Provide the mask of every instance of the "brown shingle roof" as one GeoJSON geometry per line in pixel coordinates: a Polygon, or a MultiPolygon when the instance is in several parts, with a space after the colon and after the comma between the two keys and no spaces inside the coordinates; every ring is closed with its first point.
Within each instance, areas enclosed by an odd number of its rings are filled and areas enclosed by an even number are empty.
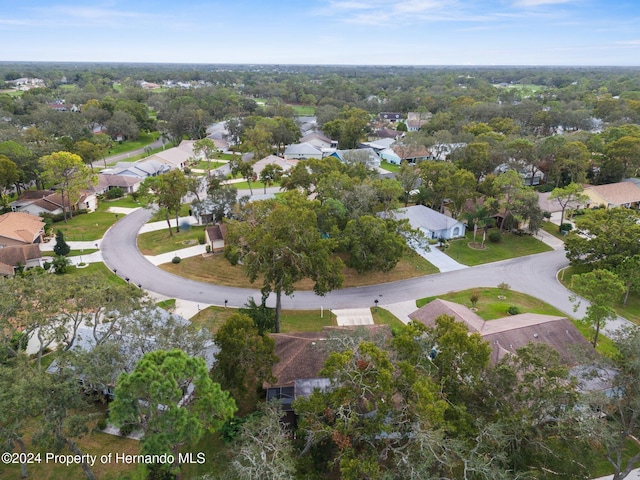
{"type": "Polygon", "coordinates": [[[206,232],[209,239],[209,241],[220,240],[224,240],[226,235],[226,225],[222,224],[216,224],[206,228],[206,232]]]}
{"type": "Polygon", "coordinates": [[[368,338],[372,339],[380,335],[388,338],[391,334],[388,325],[371,325],[369,326],[347,327],[323,327],[322,332],[283,333],[270,335],[275,341],[275,353],[280,360],[274,367],[272,372],[277,381],[270,386],[293,386],[294,380],[317,378],[328,356],[328,351],[325,347],[327,339],[337,332],[348,332],[365,331],[368,338]]]}
{"type": "Polygon", "coordinates": [[[575,365],[584,358],[594,359],[597,355],[592,346],[566,317],[526,313],[489,321],[484,320],[465,306],[444,300],[436,299],[409,315],[411,319],[418,321],[428,326],[434,326],[436,317],[445,314],[451,316],[458,321],[465,323],[471,333],[479,333],[485,341],[489,342],[493,351],[491,358],[492,363],[497,362],[508,353],[512,353],[531,342],[546,343],[557,351],[568,365],[575,365]]]}
{"type": "Polygon", "coordinates": [[[30,245],[16,246],[11,246],[0,248],[0,274],[5,275],[12,275],[14,272],[13,268],[18,266],[18,264],[26,265],[27,261],[32,259],[41,258],[41,252],[38,244],[28,244],[30,245]]]}

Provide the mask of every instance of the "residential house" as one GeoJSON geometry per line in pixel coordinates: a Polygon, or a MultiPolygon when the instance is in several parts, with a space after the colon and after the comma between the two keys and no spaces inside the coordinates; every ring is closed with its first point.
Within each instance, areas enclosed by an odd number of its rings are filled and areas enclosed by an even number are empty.
{"type": "Polygon", "coordinates": [[[225,247],[226,225],[222,224],[215,224],[205,229],[205,241],[208,246],[209,244],[211,248],[211,252],[215,253],[222,252],[225,247]]]}
{"type": "Polygon", "coordinates": [[[384,127],[380,128],[376,128],[370,136],[370,138],[374,139],[385,139],[390,138],[396,140],[400,138],[404,135],[404,132],[399,131],[391,129],[384,127]]]}
{"type": "Polygon", "coordinates": [[[318,148],[323,149],[337,149],[338,142],[331,139],[319,132],[312,132],[305,135],[299,139],[299,143],[308,143],[318,148]]]}
{"type": "Polygon", "coordinates": [[[31,244],[27,245],[17,245],[0,248],[0,276],[13,276],[18,268],[22,267],[26,269],[34,267],[43,267],[43,262],[42,255],[38,244],[31,244]]]}
{"type": "Polygon", "coordinates": [[[391,335],[388,325],[368,325],[355,327],[323,327],[322,332],[283,333],[269,335],[275,340],[275,354],[280,360],[273,368],[272,373],[275,378],[273,383],[265,383],[266,401],[280,401],[285,415],[285,422],[295,426],[295,415],[293,411],[292,404],[295,399],[301,397],[308,397],[316,389],[325,390],[330,388],[331,380],[320,376],[320,372],[330,352],[332,343],[337,341],[340,336],[359,336],[370,341],[388,339],[391,335]]]}
{"type": "Polygon", "coordinates": [[[382,112],[378,114],[378,118],[383,121],[391,123],[392,122],[396,122],[401,121],[403,120],[403,116],[401,113],[397,112],[382,112]]]}
{"type": "Polygon", "coordinates": [[[138,161],[137,164],[144,164],[152,161],[156,161],[168,166],[170,170],[179,169],[184,169],[188,160],[194,157],[192,146],[186,144],[181,147],[174,147],[156,153],[138,161]]]}
{"type": "Polygon", "coordinates": [[[436,318],[442,315],[448,315],[465,324],[471,333],[478,333],[492,348],[491,363],[495,364],[507,354],[515,354],[518,349],[523,347],[530,343],[545,343],[558,352],[565,364],[572,366],[586,362],[591,362],[598,357],[593,347],[566,317],[527,313],[509,316],[504,318],[486,321],[465,306],[441,299],[435,299],[409,315],[412,320],[420,322],[428,326],[434,326],[436,318]]]}
{"type": "Polygon", "coordinates": [[[108,174],[98,173],[98,184],[96,189],[99,194],[104,194],[105,192],[114,188],[118,188],[122,189],[124,193],[132,193],[138,191],[143,180],[143,178],[127,175],[108,174]]]}
{"type": "Polygon", "coordinates": [[[27,245],[35,243],[41,243],[44,235],[44,230],[45,224],[40,217],[35,216],[28,213],[18,212],[10,212],[0,216],[0,247],[17,246],[27,245]]]}
{"type": "Polygon", "coordinates": [[[261,171],[269,164],[274,164],[280,166],[284,172],[286,172],[295,166],[298,162],[298,160],[288,160],[278,156],[274,155],[269,155],[253,164],[253,169],[255,174],[259,176],[261,171]]]}
{"type": "Polygon", "coordinates": [[[430,154],[428,160],[446,161],[451,153],[457,149],[466,147],[467,143],[452,143],[448,144],[436,144],[430,147],[430,154]]]}
{"type": "Polygon", "coordinates": [[[411,145],[395,144],[390,147],[393,151],[402,161],[406,161],[411,164],[415,164],[422,161],[427,160],[431,157],[432,154],[431,151],[422,145],[411,145]]]}
{"type": "Polygon", "coordinates": [[[428,123],[432,116],[431,112],[408,112],[406,122],[408,131],[411,132],[419,131],[424,124],[428,123]]]}
{"type": "Polygon", "coordinates": [[[119,162],[107,169],[103,169],[100,173],[104,175],[118,175],[135,177],[143,179],[152,176],[157,176],[168,172],[172,169],[168,164],[148,157],[145,161],[129,162],[119,162]]]}
{"type": "Polygon", "coordinates": [[[528,165],[522,162],[512,161],[509,163],[504,163],[495,168],[494,174],[499,174],[504,173],[509,170],[513,170],[517,171],[523,180],[525,185],[530,186],[535,186],[540,184],[545,179],[545,174],[541,170],[534,166],[528,165]]]}
{"type": "Polygon", "coordinates": [[[324,155],[322,149],[317,147],[310,143],[299,143],[289,145],[285,148],[284,155],[285,160],[312,159],[310,158],[321,159],[324,155]]]}
{"type": "Polygon", "coordinates": [[[466,228],[465,224],[453,218],[422,205],[417,205],[395,210],[391,213],[392,217],[399,220],[404,219],[408,220],[412,228],[420,230],[430,239],[450,239],[464,237],[466,228]]]}
{"type": "Polygon", "coordinates": [[[589,198],[586,203],[587,208],[603,206],[607,208],[619,207],[623,207],[636,209],[640,208],[640,187],[631,181],[624,181],[617,183],[593,186],[585,186],[584,192],[589,198]]]}
{"type": "Polygon", "coordinates": [[[337,150],[329,156],[337,157],[342,163],[352,164],[357,163],[365,164],[368,167],[374,169],[380,168],[381,163],[381,159],[373,148],[358,148],[360,149],[342,150],[337,150]]]}
{"type": "MultiPolygon", "coordinates": [[[[45,214],[57,215],[62,214],[64,210],[69,211],[68,201],[66,197],[63,199],[62,194],[55,191],[47,190],[35,191],[27,190],[20,195],[17,200],[10,203],[12,211],[17,212],[23,212],[38,216],[45,214]]],[[[71,208],[72,211],[83,210],[90,212],[96,211],[97,206],[97,198],[94,189],[81,192],[80,196],[76,202],[71,208]]]]}
{"type": "Polygon", "coordinates": [[[391,147],[395,143],[395,139],[391,138],[383,138],[367,142],[364,142],[358,145],[358,148],[372,148],[378,155],[382,151],[391,147]]]}

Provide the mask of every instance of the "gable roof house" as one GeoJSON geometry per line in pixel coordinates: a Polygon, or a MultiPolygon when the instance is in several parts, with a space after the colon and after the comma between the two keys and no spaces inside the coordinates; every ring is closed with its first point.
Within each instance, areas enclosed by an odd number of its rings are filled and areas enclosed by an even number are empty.
{"type": "Polygon", "coordinates": [[[591,186],[585,186],[583,193],[589,197],[589,199],[586,204],[587,208],[603,205],[607,208],[620,207],[632,208],[636,209],[640,208],[640,187],[632,182],[623,181],[621,182],[603,185],[591,186]]]}
{"type": "Polygon", "coordinates": [[[314,158],[317,159],[321,159],[324,155],[322,150],[314,145],[310,143],[300,143],[288,145],[285,149],[284,154],[285,160],[306,159],[314,158]]]}
{"type": "Polygon", "coordinates": [[[372,169],[378,169],[381,164],[381,159],[373,148],[358,148],[360,149],[341,150],[337,150],[329,156],[337,157],[342,163],[352,164],[357,163],[361,163],[372,169]]]}
{"type": "Polygon", "coordinates": [[[518,349],[530,343],[545,343],[551,347],[559,353],[564,363],[571,366],[579,364],[586,360],[593,361],[598,355],[593,347],[566,317],[526,313],[488,321],[484,320],[465,306],[437,298],[409,315],[412,320],[420,322],[428,326],[434,326],[436,318],[444,314],[452,317],[466,325],[470,333],[478,333],[490,344],[492,351],[490,360],[493,365],[508,354],[515,354],[518,349]]]}
{"type": "Polygon", "coordinates": [[[0,275],[5,276],[13,276],[19,267],[23,267],[26,269],[34,267],[43,267],[43,262],[42,255],[38,244],[30,244],[28,245],[22,245],[8,246],[0,249],[0,275]]]}
{"type": "Polygon", "coordinates": [[[424,146],[414,146],[398,144],[395,144],[390,147],[401,159],[406,161],[412,164],[426,160],[431,159],[432,153],[424,146]]]}
{"type": "Polygon", "coordinates": [[[397,112],[382,112],[378,114],[379,119],[384,121],[387,122],[395,122],[403,120],[403,116],[401,113],[397,112]]]}
{"type": "Polygon", "coordinates": [[[188,160],[193,157],[193,148],[189,149],[188,145],[186,145],[181,148],[177,147],[170,148],[156,153],[138,161],[135,163],[143,164],[152,161],[157,161],[168,166],[171,170],[176,169],[183,169],[186,165],[188,160]]]}
{"type": "Polygon", "coordinates": [[[412,228],[420,230],[430,239],[445,239],[447,240],[460,237],[464,237],[466,229],[466,225],[460,221],[429,208],[423,205],[412,206],[398,209],[392,212],[392,217],[399,220],[404,219],[408,220],[412,228]]]}
{"type": "Polygon", "coordinates": [[[266,397],[267,401],[277,400],[281,403],[287,423],[295,425],[295,417],[292,406],[293,401],[299,397],[308,397],[316,389],[325,390],[331,387],[331,379],[320,377],[320,372],[330,352],[329,346],[338,336],[351,335],[359,335],[369,340],[373,341],[377,338],[385,339],[390,337],[391,333],[388,325],[368,325],[355,327],[323,327],[322,332],[308,332],[269,334],[275,340],[275,354],[280,360],[273,368],[272,373],[276,380],[272,383],[263,385],[267,392],[266,397]]]}
{"type": "Polygon", "coordinates": [[[333,148],[333,149],[337,148],[338,142],[331,139],[319,132],[312,132],[305,135],[299,139],[299,143],[308,143],[317,147],[321,149],[328,149],[333,148]]]}
{"type": "Polygon", "coordinates": [[[215,253],[222,252],[225,247],[226,225],[222,224],[215,224],[205,229],[205,240],[207,244],[211,246],[211,252],[215,253]]]}
{"type": "Polygon", "coordinates": [[[10,212],[0,216],[0,247],[5,247],[17,245],[27,245],[35,243],[41,243],[44,235],[44,230],[45,224],[41,218],[27,213],[19,212],[10,212]]]}

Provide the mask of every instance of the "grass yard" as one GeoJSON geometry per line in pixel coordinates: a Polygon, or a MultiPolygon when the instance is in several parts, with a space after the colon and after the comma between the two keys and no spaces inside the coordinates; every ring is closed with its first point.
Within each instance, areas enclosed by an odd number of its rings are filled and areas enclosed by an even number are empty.
{"type": "Polygon", "coordinates": [[[138,249],[145,255],[157,255],[197,245],[204,239],[204,226],[199,226],[186,228],[180,228],[180,232],[175,232],[175,219],[172,224],[173,235],[170,237],[168,228],[164,229],[140,234],[137,238],[138,249]]]}
{"type": "MultiPolygon", "coordinates": [[[[524,235],[520,236],[510,233],[503,233],[500,243],[485,242],[485,249],[480,249],[472,248],[468,245],[473,242],[473,230],[466,233],[465,239],[454,240],[449,242],[449,248],[445,251],[450,257],[463,264],[468,266],[472,266],[544,252],[552,250],[552,248],[530,235],[524,235]]],[[[477,243],[481,243],[481,237],[482,233],[478,231],[477,243]]]]}
{"type": "MultiPolygon", "coordinates": [[[[262,194],[266,185],[262,182],[258,180],[251,182],[250,187],[248,182],[244,181],[240,182],[235,182],[229,184],[238,190],[253,190],[254,194],[262,194]]],[[[270,185],[267,185],[267,188],[275,186],[277,187],[281,184],[279,182],[275,182],[270,185]]]]}
{"type": "MultiPolygon", "coordinates": [[[[206,257],[199,256],[184,259],[178,264],[167,263],[159,267],[171,273],[198,281],[240,288],[259,288],[261,279],[257,279],[252,285],[246,277],[242,266],[233,266],[221,255],[213,255],[206,257]]],[[[394,269],[389,272],[372,272],[365,274],[359,274],[354,270],[345,267],[343,271],[345,278],[343,285],[344,288],[359,286],[380,284],[437,273],[438,269],[418,255],[409,250],[398,263],[394,269]]],[[[296,290],[307,291],[312,290],[312,280],[303,280],[297,284],[296,290]]]]}
{"type": "Polygon", "coordinates": [[[66,241],[93,241],[102,238],[107,229],[116,222],[116,215],[107,211],[110,205],[106,202],[100,202],[96,211],[75,216],[66,223],[63,221],[54,223],[47,227],[55,234],[56,230],[61,230],[64,234],[66,241]]]}
{"type": "Polygon", "coordinates": [[[126,284],[126,281],[113,273],[104,263],[92,263],[82,268],[74,267],[70,267],[68,271],[65,275],[88,276],[95,278],[98,277],[103,278],[114,284],[126,284]]]}
{"type": "MultiPolygon", "coordinates": [[[[150,222],[154,222],[163,221],[166,223],[165,213],[161,210],[157,210],[149,221],[150,222]]],[[[189,204],[182,204],[180,208],[179,215],[181,217],[188,216],[191,208],[189,204]]],[[[175,232],[175,212],[169,215],[172,226],[175,232]]]]}
{"type": "Polygon", "coordinates": [[[314,106],[310,105],[292,105],[294,104],[290,105],[294,110],[297,116],[311,116],[315,115],[316,109],[314,106]]]}
{"type": "Polygon", "coordinates": [[[564,242],[568,237],[576,233],[570,232],[569,231],[568,235],[562,235],[559,230],[559,226],[551,222],[543,221],[541,229],[561,240],[564,242]]]}
{"type": "Polygon", "coordinates": [[[212,161],[210,163],[205,160],[203,160],[194,165],[193,164],[193,168],[204,170],[205,172],[210,168],[212,171],[226,164],[226,162],[222,162],[212,161]]]}
{"type": "Polygon", "coordinates": [[[131,140],[125,141],[121,143],[117,142],[114,143],[107,153],[107,156],[111,156],[120,154],[143,148],[153,142],[157,139],[157,132],[150,133],[140,133],[137,140],[131,140]]]}
{"type": "Polygon", "coordinates": [[[394,173],[399,171],[400,167],[399,165],[393,164],[383,160],[381,163],[380,167],[385,170],[394,173]]]}

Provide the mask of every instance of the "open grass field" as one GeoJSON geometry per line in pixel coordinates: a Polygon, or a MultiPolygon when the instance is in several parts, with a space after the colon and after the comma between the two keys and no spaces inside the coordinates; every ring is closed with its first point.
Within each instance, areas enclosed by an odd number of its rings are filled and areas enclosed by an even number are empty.
{"type": "MultiPolygon", "coordinates": [[[[223,255],[212,255],[193,257],[184,259],[178,264],[167,263],[159,267],[174,274],[195,280],[210,283],[241,288],[260,288],[261,279],[257,279],[255,283],[250,283],[244,273],[243,267],[238,265],[234,266],[230,265],[223,255]]],[[[347,268],[343,270],[345,277],[343,288],[386,283],[403,279],[438,273],[438,269],[418,255],[408,250],[407,252],[394,269],[389,272],[372,272],[365,274],[358,274],[355,270],[347,268]]],[[[296,290],[308,291],[312,290],[313,285],[310,280],[303,280],[297,284],[296,290]]]]}
{"type": "MultiPolygon", "coordinates": [[[[447,254],[458,262],[465,265],[472,266],[529,255],[549,251],[553,249],[529,234],[520,236],[510,233],[503,233],[500,243],[485,242],[485,249],[472,248],[469,244],[473,242],[473,230],[467,232],[465,238],[454,240],[449,242],[449,247],[446,251],[447,254]]],[[[480,244],[482,232],[478,232],[476,243],[480,244]]]]}
{"type": "Polygon", "coordinates": [[[121,143],[115,142],[106,154],[108,156],[116,155],[124,153],[143,148],[151,143],[157,139],[157,132],[147,133],[144,132],[139,134],[138,140],[131,140],[125,141],[121,143]]]}
{"type": "Polygon", "coordinates": [[[100,239],[109,227],[114,224],[117,219],[115,214],[107,211],[110,205],[108,202],[100,202],[96,211],[89,213],[75,216],[66,223],[63,221],[54,223],[49,226],[54,234],[57,230],[61,230],[64,234],[66,241],[91,241],[100,239]]]}
{"type": "Polygon", "coordinates": [[[385,170],[394,173],[399,171],[400,167],[399,165],[396,165],[383,160],[381,163],[380,167],[385,170]]]}

